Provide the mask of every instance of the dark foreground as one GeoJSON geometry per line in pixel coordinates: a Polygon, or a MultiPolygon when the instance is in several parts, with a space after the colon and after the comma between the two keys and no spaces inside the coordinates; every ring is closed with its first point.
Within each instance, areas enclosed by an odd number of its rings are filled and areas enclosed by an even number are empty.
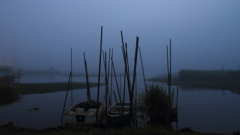
{"type": "MultiPolygon", "coordinates": [[[[177,134],[182,135],[199,135],[203,134],[210,135],[223,135],[225,134],[217,133],[202,133],[196,132],[189,128],[185,128],[181,129],[178,131],[174,131],[166,129],[160,126],[152,126],[144,128],[134,127],[115,128],[107,127],[90,127],[75,125],[70,125],[62,127],[62,126],[46,128],[47,129],[38,129],[22,128],[14,126],[13,123],[8,123],[8,124],[0,126],[0,134],[3,135],[19,135],[34,134],[59,135],[64,135],[69,134],[73,135],[77,134],[90,135],[102,134],[107,135],[137,135],[154,134],[173,135],[177,134]]],[[[240,133],[239,132],[235,132],[234,135],[239,135],[240,133]]]]}

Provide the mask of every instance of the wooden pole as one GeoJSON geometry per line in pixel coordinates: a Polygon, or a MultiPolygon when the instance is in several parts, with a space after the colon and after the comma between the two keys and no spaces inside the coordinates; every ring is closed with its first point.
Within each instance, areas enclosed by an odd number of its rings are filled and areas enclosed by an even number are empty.
{"type": "Polygon", "coordinates": [[[107,66],[107,58],[106,60],[107,55],[106,52],[104,53],[103,54],[104,67],[105,71],[105,109],[107,110],[105,110],[107,113],[108,105],[108,101],[107,103],[108,99],[109,91],[108,85],[108,81],[107,66]]]}
{"type": "Polygon", "coordinates": [[[113,71],[116,84],[118,92],[119,99],[120,103],[122,103],[121,98],[121,96],[118,83],[117,79],[114,65],[113,60],[111,57],[112,63],[113,71]]]}
{"type": "Polygon", "coordinates": [[[145,76],[143,64],[141,52],[140,48],[139,46],[139,51],[141,63],[143,75],[144,82],[145,88],[145,90],[147,90],[147,86],[145,76]]]}
{"type": "MultiPolygon", "coordinates": [[[[97,97],[97,104],[99,104],[99,100],[100,86],[100,81],[101,67],[101,58],[102,54],[101,56],[102,48],[102,42],[103,30],[103,26],[101,26],[101,30],[100,43],[100,50],[99,59],[99,63],[98,78],[98,82],[97,97]]],[[[98,108],[97,110],[96,121],[97,123],[98,117],[98,108]]]]}
{"type": "Polygon", "coordinates": [[[63,127],[63,116],[64,112],[67,99],[68,93],[70,83],[71,75],[72,77],[72,72],[70,71],[68,82],[67,91],[65,97],[65,99],[62,112],[61,123],[63,127]]]}
{"type": "MultiPolygon", "coordinates": [[[[72,106],[73,104],[73,90],[72,85],[73,79],[71,74],[71,104],[72,106]]],[[[73,72],[72,69],[72,47],[71,50],[71,73],[73,72]]]]}
{"type": "Polygon", "coordinates": [[[85,70],[86,76],[87,90],[87,100],[90,101],[91,99],[90,89],[88,76],[87,63],[85,56],[85,53],[82,54],[84,54],[84,58],[85,70]]]}
{"type": "MultiPolygon", "coordinates": [[[[131,94],[132,100],[130,101],[133,105],[133,99],[134,89],[136,77],[136,70],[137,64],[138,50],[139,42],[139,38],[137,35],[136,40],[136,45],[135,52],[134,63],[133,78],[132,85],[131,94]]],[[[133,122],[132,120],[133,124],[135,121],[135,115],[134,114],[135,112],[132,112],[133,117],[132,118],[133,122]]],[[[133,108],[133,106],[130,106],[130,109],[133,111],[134,111],[133,108]]]]}
{"type": "Polygon", "coordinates": [[[169,86],[171,91],[171,73],[172,65],[172,61],[171,48],[171,38],[170,40],[170,61],[169,65],[170,63],[169,68],[170,68],[169,71],[170,71],[169,74],[169,86]]]}

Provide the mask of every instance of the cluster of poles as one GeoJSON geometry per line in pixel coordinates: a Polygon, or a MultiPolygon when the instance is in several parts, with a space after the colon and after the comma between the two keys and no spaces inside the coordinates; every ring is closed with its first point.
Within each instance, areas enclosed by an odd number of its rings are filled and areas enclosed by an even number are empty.
{"type": "MultiPolygon", "coordinates": [[[[132,74],[130,74],[128,55],[128,46],[126,42],[124,42],[123,34],[120,30],[122,44],[121,48],[123,57],[124,65],[124,80],[123,93],[121,90],[121,77],[120,80],[120,86],[118,81],[114,63],[113,58],[113,48],[109,49],[109,53],[107,57],[107,52],[103,51],[102,48],[103,30],[103,26],[101,26],[100,46],[99,57],[98,77],[97,96],[97,102],[99,103],[101,79],[101,72],[102,64],[103,64],[105,76],[104,78],[105,80],[105,93],[104,97],[105,107],[105,112],[107,113],[108,108],[112,106],[113,101],[113,97],[114,97],[114,101],[121,104],[120,110],[119,111],[121,115],[122,116],[124,112],[123,110],[123,106],[126,101],[131,103],[130,104],[130,108],[129,113],[130,119],[129,123],[132,125],[136,125],[136,102],[134,94],[136,87],[135,89],[136,81],[136,74],[137,64],[138,50],[140,54],[140,55],[143,74],[144,79],[145,87],[147,87],[146,82],[143,66],[141,53],[139,45],[139,37],[136,37],[136,43],[134,59],[134,66],[132,74]],[[112,88],[112,79],[114,79],[116,84],[117,92],[116,92],[112,88]],[[128,91],[129,99],[126,99],[126,95],[128,91]],[[111,80],[109,79],[111,74],[111,80]],[[133,75],[132,78],[129,76],[133,75]]],[[[89,80],[87,64],[85,53],[83,53],[84,58],[85,72],[86,76],[87,92],[87,100],[90,101],[91,99],[91,95],[90,91],[89,80]]],[[[72,48],[71,50],[71,70],[69,76],[68,86],[67,91],[71,89],[72,75],[72,48]]],[[[65,108],[66,103],[67,93],[66,96],[63,109],[64,108],[65,108]]],[[[73,100],[72,90],[71,93],[71,104],[73,100]]],[[[96,116],[96,120],[97,122],[99,116],[97,115],[96,116]]],[[[98,108],[96,113],[97,114],[98,114],[98,108]]]]}
{"type": "MultiPolygon", "coordinates": [[[[140,56],[142,71],[144,82],[145,89],[147,89],[147,87],[144,70],[142,59],[141,51],[139,45],[139,38],[137,35],[136,40],[135,53],[134,58],[134,62],[132,74],[130,72],[128,54],[128,45],[124,40],[123,34],[120,30],[122,45],[121,47],[124,64],[124,76],[123,93],[121,90],[121,74],[120,77],[120,85],[119,85],[115,69],[115,67],[113,59],[113,48],[109,49],[108,55],[107,57],[107,52],[103,51],[102,48],[103,30],[103,26],[101,26],[100,43],[99,57],[98,74],[97,98],[97,100],[98,104],[99,102],[101,79],[101,73],[102,63],[104,68],[105,90],[104,100],[105,108],[105,112],[107,113],[108,108],[112,106],[113,101],[113,97],[114,95],[114,100],[116,103],[120,103],[121,107],[119,109],[118,107],[121,116],[122,116],[124,112],[123,107],[124,103],[126,102],[130,103],[129,115],[130,117],[129,121],[128,121],[130,125],[137,125],[136,111],[137,111],[136,107],[137,107],[136,95],[134,95],[136,88],[136,80],[137,80],[136,76],[138,52],[139,52],[140,56]],[[114,79],[116,84],[117,92],[116,92],[112,88],[112,79],[114,79]],[[126,99],[125,95],[128,94],[129,99],[126,99]]],[[[168,85],[169,95],[171,91],[171,38],[170,40],[170,58],[169,60],[168,51],[168,45],[167,48],[167,60],[168,80],[168,85]]],[[[88,69],[87,64],[85,53],[83,53],[85,69],[87,89],[87,100],[90,101],[91,99],[91,95],[89,83],[88,69]]],[[[68,90],[70,86],[71,88],[72,76],[72,48],[71,50],[71,70],[69,76],[68,90]]],[[[99,116],[97,115],[96,116],[96,120],[97,122],[99,116]]],[[[66,99],[65,97],[64,107],[63,110],[65,107],[66,99]]],[[[72,97],[71,100],[71,104],[72,103],[73,99],[72,97]]],[[[98,110],[97,108],[97,112],[96,114],[98,114],[98,110]]],[[[72,96],[72,91],[71,93],[71,98],[72,96]]],[[[67,98],[67,93],[66,96],[67,98]]]]}
{"type": "MultiPolygon", "coordinates": [[[[99,102],[100,84],[100,79],[101,65],[103,61],[103,65],[105,74],[105,93],[104,97],[105,105],[105,112],[107,112],[108,108],[112,106],[113,98],[114,96],[114,100],[116,103],[120,103],[120,106],[119,111],[121,116],[123,116],[123,106],[126,101],[130,103],[130,107],[129,111],[130,117],[130,121],[129,121],[132,125],[136,124],[136,114],[135,116],[136,111],[135,107],[136,107],[134,92],[135,88],[136,78],[137,60],[139,48],[139,37],[136,37],[136,43],[134,59],[134,63],[132,75],[133,75],[131,79],[130,76],[131,76],[130,72],[128,56],[128,45],[124,41],[122,30],[120,33],[121,35],[122,46],[121,46],[124,64],[124,80],[123,93],[121,90],[121,83],[120,86],[117,77],[115,67],[113,59],[113,49],[109,49],[109,54],[107,57],[107,52],[103,52],[102,47],[103,27],[101,27],[100,46],[99,56],[98,81],[97,98],[97,102],[99,102]],[[112,76],[113,74],[116,85],[116,93],[112,88],[112,76]],[[127,91],[128,93],[129,97],[128,101],[125,96],[127,91]],[[109,77],[111,73],[111,85],[109,82],[109,77]]],[[[98,117],[97,115],[96,120],[97,122],[98,117]]],[[[88,76],[86,71],[86,77],[88,76]]],[[[87,94],[89,94],[89,88],[87,94]]],[[[144,79],[145,81],[145,77],[144,75],[144,79]]]]}

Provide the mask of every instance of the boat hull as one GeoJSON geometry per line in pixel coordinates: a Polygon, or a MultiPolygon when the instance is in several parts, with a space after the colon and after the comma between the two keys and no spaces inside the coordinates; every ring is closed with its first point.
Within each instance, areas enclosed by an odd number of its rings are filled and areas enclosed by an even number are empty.
{"type": "Polygon", "coordinates": [[[95,105],[94,106],[95,102],[93,102],[89,104],[87,102],[83,102],[73,106],[71,108],[65,111],[63,117],[66,125],[68,123],[86,124],[93,124],[100,121],[102,118],[103,109],[103,105],[101,102],[99,105],[95,105]],[[98,109],[98,118],[96,122],[97,112],[97,107],[98,109]],[[84,105],[85,104],[87,105],[84,105]]]}
{"type": "Polygon", "coordinates": [[[108,123],[112,125],[116,125],[120,124],[124,122],[124,123],[129,120],[130,115],[129,112],[130,107],[130,103],[122,103],[122,106],[120,103],[116,103],[118,104],[115,104],[111,107],[108,109],[107,114],[108,123]]]}

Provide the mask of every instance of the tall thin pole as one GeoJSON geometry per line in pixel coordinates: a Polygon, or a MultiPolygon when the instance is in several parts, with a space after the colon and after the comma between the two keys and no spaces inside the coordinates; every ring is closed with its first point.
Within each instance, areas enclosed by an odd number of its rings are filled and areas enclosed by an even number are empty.
{"type": "MultiPolygon", "coordinates": [[[[172,61],[171,48],[171,38],[170,40],[170,63],[169,68],[170,66],[169,72],[170,70],[169,75],[169,80],[170,82],[169,85],[171,91],[171,62],[172,64],[171,60],[172,61]]],[[[169,94],[170,94],[170,93],[169,92],[169,94]]]]}
{"type": "Polygon", "coordinates": [[[105,109],[107,110],[105,110],[107,113],[108,106],[108,102],[109,92],[108,81],[107,66],[107,56],[106,52],[104,53],[103,51],[102,55],[103,53],[103,60],[105,75],[105,109]]]}
{"type": "Polygon", "coordinates": [[[136,76],[136,71],[137,63],[138,49],[139,42],[139,38],[137,35],[136,40],[136,46],[135,50],[134,65],[133,76],[132,87],[131,92],[131,96],[132,100],[131,98],[130,102],[132,105],[130,105],[130,108],[133,116],[132,119],[133,124],[135,121],[135,116],[133,114],[136,112],[133,112],[133,106],[132,107],[133,104],[133,99],[134,95],[133,97],[135,84],[136,76]]]}
{"type": "MultiPolygon", "coordinates": [[[[110,63],[111,53],[111,49],[109,49],[108,63],[108,76],[107,74],[108,78],[107,76],[108,82],[108,90],[109,90],[109,84],[110,72],[111,68],[110,70],[110,63]]],[[[108,96],[108,102],[109,100],[108,106],[105,107],[110,107],[112,105],[111,102],[111,93],[109,93],[113,90],[111,88],[110,91],[107,92],[110,94],[108,94],[109,98],[108,96]]]]}
{"type": "Polygon", "coordinates": [[[118,92],[120,103],[122,103],[121,98],[121,96],[118,83],[117,80],[115,69],[113,61],[113,59],[111,57],[112,63],[113,71],[116,84],[118,92]]]}
{"type": "MultiPolygon", "coordinates": [[[[99,97],[100,85],[100,81],[101,67],[101,58],[102,54],[101,56],[102,48],[102,40],[103,30],[103,26],[101,26],[101,30],[100,43],[100,50],[99,59],[99,63],[98,78],[98,83],[97,98],[97,105],[99,102],[99,97]]],[[[98,119],[98,110],[97,108],[97,112],[96,115],[97,113],[96,118],[96,123],[98,119]]]]}
{"type": "MultiPolygon", "coordinates": [[[[111,74],[110,72],[111,76],[111,99],[110,99],[112,103],[113,101],[113,90],[112,92],[113,84],[113,68],[111,63],[111,69],[110,67],[111,71],[111,74]]],[[[113,47],[111,53],[111,58],[109,59],[113,58],[113,47]]]]}
{"type": "Polygon", "coordinates": [[[87,66],[87,62],[85,57],[85,53],[83,53],[84,57],[85,70],[86,76],[87,90],[87,100],[90,101],[91,99],[90,89],[89,82],[88,73],[87,66]]]}
{"type": "MultiPolygon", "coordinates": [[[[73,92],[72,85],[73,79],[71,74],[71,104],[72,106],[73,104],[73,93],[72,90],[73,92]]],[[[72,47],[71,49],[71,72],[72,74],[72,47]]]]}
{"type": "Polygon", "coordinates": [[[141,52],[140,48],[139,46],[139,51],[141,62],[142,69],[143,75],[144,80],[145,90],[147,90],[147,86],[145,76],[143,64],[141,52]]]}
{"type": "Polygon", "coordinates": [[[63,127],[63,122],[62,119],[63,121],[63,116],[65,107],[68,94],[69,87],[70,83],[70,79],[72,75],[72,72],[70,72],[69,77],[67,89],[67,92],[66,92],[64,104],[62,112],[61,123],[63,127]]]}

